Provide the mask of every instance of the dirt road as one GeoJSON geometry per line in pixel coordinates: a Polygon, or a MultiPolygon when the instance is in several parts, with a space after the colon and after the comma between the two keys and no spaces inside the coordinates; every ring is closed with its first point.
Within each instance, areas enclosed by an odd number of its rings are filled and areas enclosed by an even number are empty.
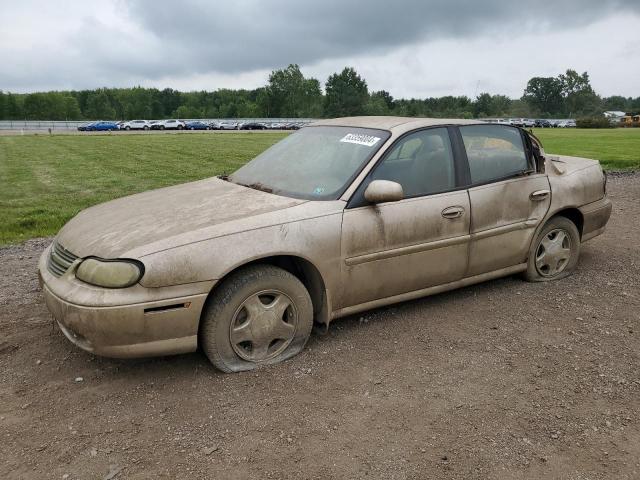
{"type": "Polygon", "coordinates": [[[640,174],[610,177],[609,190],[615,209],[606,234],[585,244],[577,272],[569,278],[553,283],[532,284],[508,278],[348,318],[333,324],[327,336],[314,336],[305,352],[282,365],[247,374],[219,375],[200,354],[140,361],[118,361],[96,358],[73,347],[53,326],[39,293],[35,270],[37,258],[49,240],[37,240],[0,250],[0,478],[86,479],[217,478],[551,479],[556,478],[582,480],[640,478],[640,174]]]}

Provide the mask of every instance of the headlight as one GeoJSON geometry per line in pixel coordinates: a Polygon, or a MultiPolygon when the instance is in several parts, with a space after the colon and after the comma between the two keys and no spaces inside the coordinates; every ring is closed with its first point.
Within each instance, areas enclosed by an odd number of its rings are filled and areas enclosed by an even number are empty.
{"type": "Polygon", "coordinates": [[[77,278],[87,283],[101,287],[112,288],[123,288],[128,287],[138,282],[144,272],[144,267],[142,263],[135,260],[104,260],[96,258],[85,258],[75,272],[77,278]]]}

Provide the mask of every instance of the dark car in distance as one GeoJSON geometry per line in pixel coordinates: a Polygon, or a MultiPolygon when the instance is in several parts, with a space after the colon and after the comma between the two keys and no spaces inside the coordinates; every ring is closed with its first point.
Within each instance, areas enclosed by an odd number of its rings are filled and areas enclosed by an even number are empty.
{"type": "Polygon", "coordinates": [[[539,119],[535,120],[535,127],[538,128],[551,128],[554,126],[548,120],[544,119],[539,119]]]}
{"type": "Polygon", "coordinates": [[[100,122],[95,122],[87,126],[85,130],[88,131],[115,131],[119,129],[119,125],[115,122],[109,121],[98,121],[100,122]]]}
{"type": "Polygon", "coordinates": [[[209,125],[201,121],[187,121],[185,124],[185,128],[189,130],[207,130],[209,129],[209,125]]]}
{"type": "Polygon", "coordinates": [[[84,123],[78,126],[77,129],[79,131],[87,131],[89,127],[93,125],[96,122],[87,122],[89,123],[84,123]]]}
{"type": "Polygon", "coordinates": [[[241,130],[266,130],[267,128],[265,124],[257,122],[248,122],[240,125],[239,128],[241,130]]]}

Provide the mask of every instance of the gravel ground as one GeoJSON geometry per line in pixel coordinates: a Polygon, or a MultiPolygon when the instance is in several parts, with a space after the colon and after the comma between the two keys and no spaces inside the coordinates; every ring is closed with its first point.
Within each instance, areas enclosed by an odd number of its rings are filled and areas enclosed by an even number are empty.
{"type": "Polygon", "coordinates": [[[37,258],[50,239],[40,239],[0,250],[0,478],[92,479],[193,478],[226,478],[545,479],[556,478],[582,480],[640,478],[640,174],[610,176],[609,191],[615,208],[607,233],[584,245],[577,273],[559,282],[532,284],[511,277],[337,321],[326,336],[314,336],[305,352],[281,365],[249,373],[226,375],[217,373],[201,354],[136,361],[118,361],[94,357],[73,347],[52,324],[41,297],[35,271],[37,258]]]}

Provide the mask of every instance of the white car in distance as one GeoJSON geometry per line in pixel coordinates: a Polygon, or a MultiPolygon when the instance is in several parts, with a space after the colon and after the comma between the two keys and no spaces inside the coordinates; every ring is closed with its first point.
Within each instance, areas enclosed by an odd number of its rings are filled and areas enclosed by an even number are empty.
{"type": "Polygon", "coordinates": [[[155,123],[150,127],[153,129],[158,129],[163,130],[168,129],[173,129],[182,130],[186,128],[185,122],[181,120],[169,119],[171,120],[162,120],[155,123]]]}
{"type": "Polygon", "coordinates": [[[150,122],[146,120],[129,120],[131,121],[124,122],[120,128],[122,130],[149,130],[151,127],[150,122]]]}
{"type": "Polygon", "coordinates": [[[490,123],[502,125],[510,125],[510,122],[507,120],[499,118],[495,119],[486,119],[483,121],[487,121],[485,122],[490,123]]]}
{"type": "Polygon", "coordinates": [[[239,129],[240,124],[238,123],[240,122],[232,121],[223,121],[219,122],[218,127],[221,130],[235,130],[239,129]]]}

